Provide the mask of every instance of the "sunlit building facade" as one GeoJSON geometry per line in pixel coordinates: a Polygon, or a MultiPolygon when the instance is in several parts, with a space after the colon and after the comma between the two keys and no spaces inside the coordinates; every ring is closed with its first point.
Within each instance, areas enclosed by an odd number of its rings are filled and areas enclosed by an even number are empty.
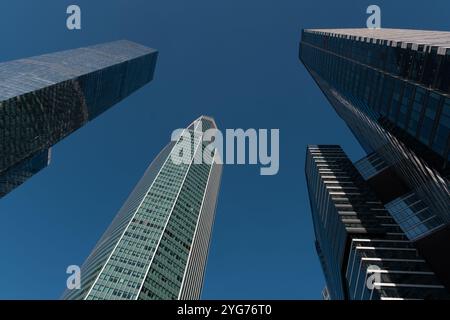
{"type": "Polygon", "coordinates": [[[170,142],[152,162],[139,182],[87,259],[81,270],[81,290],[66,290],[62,299],[111,300],[161,300],[196,299],[200,298],[220,183],[222,167],[219,154],[202,138],[206,130],[217,128],[214,120],[210,117],[202,116],[187,127],[176,141],[170,142]],[[191,150],[187,161],[179,161],[180,150],[191,150]]]}

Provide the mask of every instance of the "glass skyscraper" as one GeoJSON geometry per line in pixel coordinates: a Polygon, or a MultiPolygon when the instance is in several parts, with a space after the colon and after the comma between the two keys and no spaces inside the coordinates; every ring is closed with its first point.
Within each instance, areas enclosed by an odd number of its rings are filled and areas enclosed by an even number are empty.
{"type": "Polygon", "coordinates": [[[132,42],[123,40],[82,48],[0,63],[0,197],[5,195],[48,164],[50,147],[144,85],[152,80],[157,56],[157,51],[132,42]]]}
{"type": "Polygon", "coordinates": [[[199,299],[203,283],[203,278],[214,219],[222,168],[219,154],[202,138],[206,130],[217,128],[214,120],[203,115],[187,127],[176,141],[170,142],[153,161],[111,224],[88,257],[81,269],[81,290],[66,290],[62,299],[75,299],[98,300],[108,299],[131,300],[150,300],[199,299]],[[180,150],[191,150],[186,161],[174,161],[180,154],[180,150]]]}
{"type": "Polygon", "coordinates": [[[407,237],[390,213],[365,179],[339,146],[331,145],[311,145],[307,149],[306,173],[316,240],[316,247],[327,283],[327,295],[333,299],[379,299],[388,300],[401,299],[450,298],[445,287],[438,279],[425,260],[407,237]]]}
{"type": "MultiPolygon", "coordinates": [[[[426,283],[427,289],[434,285],[450,288],[450,259],[447,253],[450,249],[450,190],[449,185],[450,171],[450,32],[390,29],[303,29],[299,57],[339,116],[343,119],[366,151],[368,156],[353,165],[359,181],[364,181],[364,190],[370,190],[371,197],[358,190],[359,202],[377,203],[391,226],[400,229],[394,232],[400,238],[392,239],[386,235],[377,234],[376,241],[389,241],[397,246],[406,241],[417,254],[430,270],[424,271],[417,265],[409,264],[409,272],[432,272],[437,279],[426,283]]],[[[320,169],[307,164],[308,183],[316,232],[318,250],[327,279],[328,289],[332,298],[356,298],[351,294],[355,289],[349,278],[348,267],[355,260],[354,238],[348,230],[342,234],[346,241],[329,244],[330,239],[321,239],[320,232],[327,234],[331,225],[325,224],[316,216],[320,214],[313,199],[317,198],[314,180],[320,169]],[[335,250],[343,250],[340,261],[330,258],[335,250]]],[[[383,262],[381,268],[392,280],[395,287],[416,284],[415,298],[444,297],[435,292],[424,294],[413,280],[393,278],[393,271],[401,271],[403,267],[386,268],[387,264],[383,262]]],[[[394,294],[384,292],[378,295],[372,290],[369,298],[412,298],[411,292],[394,294]]],[[[367,224],[358,217],[365,209],[354,210],[360,223],[367,224]]],[[[339,208],[331,194],[330,207],[339,208]]],[[[338,228],[345,228],[346,222],[337,221],[338,228]]],[[[346,185],[333,178],[339,189],[346,185]]],[[[386,261],[379,254],[382,250],[375,250],[379,259],[386,261]]],[[[349,198],[346,191],[341,191],[345,199],[349,198]]],[[[387,223],[376,222],[377,228],[387,223]]],[[[311,147],[307,153],[312,158],[311,147]]],[[[367,294],[358,295],[367,299],[367,294]]],[[[375,239],[371,234],[367,239],[375,239]]],[[[321,149],[327,146],[316,146],[321,149]]]]}

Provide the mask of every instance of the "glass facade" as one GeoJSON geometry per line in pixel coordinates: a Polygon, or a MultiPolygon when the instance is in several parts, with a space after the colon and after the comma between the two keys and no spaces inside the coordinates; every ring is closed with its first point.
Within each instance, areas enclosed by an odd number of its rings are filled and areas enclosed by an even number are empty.
{"type": "Polygon", "coordinates": [[[108,299],[133,300],[137,299],[150,300],[196,299],[200,297],[211,231],[213,223],[221,173],[221,169],[216,152],[205,152],[208,144],[201,139],[207,128],[216,128],[214,120],[208,117],[202,116],[185,129],[178,141],[169,143],[151,164],[131,195],[93,251],[82,268],[82,286],[80,290],[66,291],[63,299],[87,299],[91,300],[108,299]],[[192,151],[189,163],[177,163],[171,159],[180,149],[192,151]],[[193,139],[186,139],[186,132],[193,139]]]}
{"type": "MultiPolygon", "coordinates": [[[[450,278],[449,274],[450,260],[446,256],[450,222],[450,121],[450,32],[391,29],[307,29],[302,32],[299,57],[336,112],[346,123],[368,155],[353,165],[344,165],[345,157],[338,146],[309,146],[307,154],[307,178],[316,237],[316,246],[332,299],[408,299],[449,298],[450,278]],[[323,176],[326,174],[342,187],[349,184],[347,180],[351,179],[357,188],[350,193],[360,203],[368,202],[378,206],[378,211],[372,211],[372,216],[380,219],[373,227],[378,233],[368,232],[357,235],[349,230],[336,234],[347,222],[337,209],[341,204],[323,176]],[[332,223],[319,220],[324,214],[332,223]],[[327,170],[322,170],[320,162],[325,162],[327,170]],[[333,153],[338,154],[340,160],[334,159],[333,153]],[[332,168],[339,169],[335,175],[332,168]]],[[[345,192],[339,191],[346,201],[350,199],[345,192]]],[[[362,209],[352,205],[352,210],[359,213],[362,209]]],[[[359,220],[365,226],[367,221],[359,220]]]]}
{"type": "Polygon", "coordinates": [[[377,30],[361,29],[340,29],[336,30],[304,30],[300,47],[300,58],[337,112],[350,128],[367,153],[376,153],[387,166],[391,167],[408,186],[428,207],[429,217],[438,216],[446,223],[450,223],[449,151],[450,148],[449,129],[450,96],[446,78],[450,78],[450,74],[445,72],[448,67],[448,52],[445,48],[450,41],[450,33],[384,29],[377,30]]]}
{"type": "Polygon", "coordinates": [[[15,188],[20,185],[24,182],[29,178],[41,170],[49,165],[50,161],[51,154],[50,149],[46,149],[30,158],[32,159],[26,159],[12,167],[8,170],[4,172],[0,175],[0,196],[8,193],[15,188]]]}
{"type": "MultiPolygon", "coordinates": [[[[117,41],[93,46],[43,55],[4,63],[0,63],[0,140],[0,175],[8,177],[7,171],[29,159],[33,159],[59,141],[135,91],[150,81],[153,77],[157,54],[155,50],[127,41],[117,41]]],[[[0,190],[9,191],[12,189],[1,185],[0,190]]],[[[10,186],[18,184],[6,182],[10,186]]],[[[0,197],[7,193],[1,192],[0,197]]]]}
{"type": "Polygon", "coordinates": [[[351,241],[345,279],[348,287],[349,299],[356,300],[412,300],[435,299],[449,299],[450,297],[445,287],[439,280],[423,258],[419,255],[417,250],[412,243],[405,239],[403,234],[399,233],[382,239],[378,238],[356,237],[351,241]]]}
{"type": "Polygon", "coordinates": [[[429,207],[413,192],[396,199],[386,205],[387,209],[400,226],[410,240],[416,241],[419,238],[427,235],[444,225],[444,223],[440,217],[429,213],[429,207]]]}
{"type": "Polygon", "coordinates": [[[326,278],[328,296],[332,299],[370,300],[377,299],[425,299],[450,298],[445,286],[441,283],[385,207],[372,190],[370,186],[338,145],[312,145],[307,147],[306,164],[306,174],[318,255],[326,278]]]}
{"type": "Polygon", "coordinates": [[[358,161],[354,164],[357,169],[366,181],[375,176],[384,170],[388,168],[388,166],[383,160],[377,153],[373,153],[365,157],[358,161]]]}

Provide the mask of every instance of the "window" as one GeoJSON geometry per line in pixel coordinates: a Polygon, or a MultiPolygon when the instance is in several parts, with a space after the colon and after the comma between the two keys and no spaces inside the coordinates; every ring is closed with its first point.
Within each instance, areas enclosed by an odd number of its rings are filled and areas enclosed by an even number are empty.
{"type": "Polygon", "coordinates": [[[445,152],[448,145],[449,136],[450,132],[450,99],[447,98],[443,107],[442,113],[441,113],[433,145],[433,149],[440,154],[445,156],[445,152]]]}
{"type": "Polygon", "coordinates": [[[428,145],[430,142],[430,137],[434,124],[438,107],[440,100],[440,96],[432,92],[429,97],[423,120],[422,125],[420,129],[420,141],[428,145]]]}

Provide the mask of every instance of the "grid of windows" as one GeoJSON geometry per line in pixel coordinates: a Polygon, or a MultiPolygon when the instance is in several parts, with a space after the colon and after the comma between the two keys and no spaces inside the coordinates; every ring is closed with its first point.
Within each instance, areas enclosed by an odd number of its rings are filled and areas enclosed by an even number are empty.
{"type": "Polygon", "coordinates": [[[310,43],[320,48],[335,52],[340,55],[379,70],[408,80],[446,93],[450,92],[448,72],[450,65],[450,55],[447,49],[450,43],[450,33],[433,31],[381,29],[374,32],[368,29],[342,29],[338,30],[305,30],[302,37],[303,41],[310,43]],[[440,45],[446,51],[437,52],[440,45]],[[422,44],[427,41],[431,41],[426,45],[422,44]]]}
{"type": "Polygon", "coordinates": [[[450,189],[448,179],[443,175],[448,165],[449,134],[447,123],[447,98],[442,92],[425,86],[406,77],[401,69],[403,65],[401,52],[381,41],[370,44],[350,37],[345,39],[323,32],[304,31],[301,46],[301,59],[323,91],[337,112],[344,120],[368,153],[377,152],[386,164],[390,166],[427,205],[431,215],[440,215],[444,221],[450,221],[450,189]],[[368,58],[371,50],[379,50],[386,50],[386,60],[392,54],[396,64],[400,58],[400,63],[395,71],[386,67],[390,65],[378,66],[368,58]],[[440,156],[440,160],[431,162],[422,157],[426,153],[440,156]],[[429,148],[418,156],[419,144],[429,148]],[[406,146],[407,139],[415,142],[406,146]],[[441,148],[437,148],[439,140],[441,148]],[[397,128],[403,129],[401,133],[397,128]]]}
{"type": "MultiPolygon", "coordinates": [[[[447,101],[447,95],[450,91],[445,93],[424,83],[418,83],[407,77],[410,72],[399,72],[403,65],[409,66],[415,64],[403,62],[406,58],[401,52],[407,49],[340,38],[335,38],[328,35],[304,32],[302,40],[301,57],[303,61],[323,78],[334,85],[345,96],[353,95],[359,99],[371,109],[376,112],[376,120],[381,115],[427,146],[447,161],[449,156],[450,134],[447,121],[448,107],[443,103],[447,101]],[[385,57],[392,57],[397,66],[393,68],[383,67],[385,57]],[[375,63],[368,58],[373,55],[382,57],[375,63]],[[443,126],[438,137],[436,134],[441,122],[443,126]],[[392,53],[378,53],[381,51],[392,51],[392,53]],[[440,140],[438,144],[433,143],[436,138],[440,140]],[[359,48],[363,48],[361,54],[359,48]]],[[[449,75],[441,74],[450,79],[449,75]]]]}
{"type": "MultiPolygon", "coordinates": [[[[118,213],[109,227],[99,241],[83,265],[81,271],[81,290],[66,290],[63,296],[64,299],[82,299],[86,296],[110,255],[123,234],[134,214],[138,209],[152,184],[171,152],[174,146],[175,142],[171,142],[161,151],[150,165],[118,213]]],[[[142,246],[138,244],[137,249],[141,250],[142,246]]]]}
{"type": "Polygon", "coordinates": [[[221,167],[218,167],[216,154],[205,152],[207,145],[201,139],[206,128],[215,127],[214,121],[206,117],[201,117],[184,130],[194,139],[187,139],[187,135],[182,134],[176,143],[172,143],[159,155],[133,193],[129,200],[105,234],[87,261],[83,270],[88,275],[81,283],[85,285],[79,293],[65,292],[64,299],[87,299],[91,300],[108,299],[126,300],[135,299],[178,299],[182,291],[185,277],[191,278],[195,272],[195,281],[184,284],[193,287],[186,298],[199,298],[200,292],[198,285],[202,283],[206,257],[197,257],[197,262],[189,259],[194,246],[202,246],[202,255],[206,256],[208,250],[196,237],[209,241],[218,190],[218,183],[211,189],[208,184],[214,167],[214,179],[220,179],[221,167]],[[183,150],[191,149],[190,163],[173,161],[172,156],[183,150]],[[202,233],[197,233],[198,225],[202,225],[202,233]],[[215,204],[204,207],[204,202],[215,204]],[[205,161],[197,163],[202,156],[205,161]]]}
{"type": "MultiPolygon", "coordinates": [[[[447,291],[429,268],[393,218],[371,190],[369,186],[339,146],[322,145],[307,147],[306,173],[316,240],[316,248],[325,276],[330,299],[410,299],[449,298],[447,291]],[[371,282],[372,276],[375,281],[371,282]]],[[[376,157],[371,157],[372,161],[376,161],[376,157]]]]}
{"type": "Polygon", "coordinates": [[[368,180],[382,171],[388,168],[388,166],[382,158],[376,153],[372,153],[358,161],[354,164],[355,166],[366,181],[368,180]]]}
{"type": "Polygon", "coordinates": [[[436,132],[433,143],[433,147],[440,153],[448,155],[446,159],[450,161],[450,152],[449,148],[450,142],[450,99],[446,97],[444,106],[440,115],[436,132]]]}
{"type": "Polygon", "coordinates": [[[418,253],[413,244],[400,235],[395,239],[372,239],[359,237],[351,240],[348,264],[346,270],[346,279],[349,290],[349,298],[355,300],[362,300],[433,299],[449,299],[448,292],[418,253]]]}
{"type": "MultiPolygon", "coordinates": [[[[173,299],[177,299],[180,292],[181,285],[189,254],[193,241],[194,234],[199,216],[209,175],[210,175],[211,165],[206,164],[194,164],[190,167],[181,191],[168,222],[152,264],[148,272],[139,299],[160,299],[164,300],[173,299]],[[156,284],[164,284],[162,287],[156,284]]],[[[203,148],[199,148],[198,153],[203,155],[204,145],[203,148]]]]}
{"type": "Polygon", "coordinates": [[[0,174],[0,197],[8,193],[15,188],[24,182],[29,178],[44,168],[49,164],[50,160],[50,149],[46,149],[31,157],[31,159],[27,159],[17,164],[8,170],[0,174]]]}
{"type": "MultiPolygon", "coordinates": [[[[22,162],[30,159],[47,149],[138,89],[152,79],[157,55],[155,50],[127,41],[118,41],[89,47],[60,52],[8,62],[0,63],[0,126],[2,130],[0,137],[0,175],[22,162]]],[[[0,197],[6,193],[2,192],[0,197]]]]}
{"type": "Polygon", "coordinates": [[[346,249],[348,238],[356,234],[384,234],[388,232],[398,232],[399,230],[381,203],[370,190],[362,177],[339,146],[332,146],[323,145],[319,146],[307,146],[306,173],[316,240],[316,246],[327,281],[327,285],[330,295],[334,299],[344,299],[346,295],[345,285],[342,281],[342,271],[345,265],[346,249]]]}
{"type": "Polygon", "coordinates": [[[420,237],[424,236],[436,229],[444,225],[442,219],[438,216],[430,214],[428,206],[413,192],[396,199],[385,205],[385,206],[410,240],[416,240],[420,237]]]}

